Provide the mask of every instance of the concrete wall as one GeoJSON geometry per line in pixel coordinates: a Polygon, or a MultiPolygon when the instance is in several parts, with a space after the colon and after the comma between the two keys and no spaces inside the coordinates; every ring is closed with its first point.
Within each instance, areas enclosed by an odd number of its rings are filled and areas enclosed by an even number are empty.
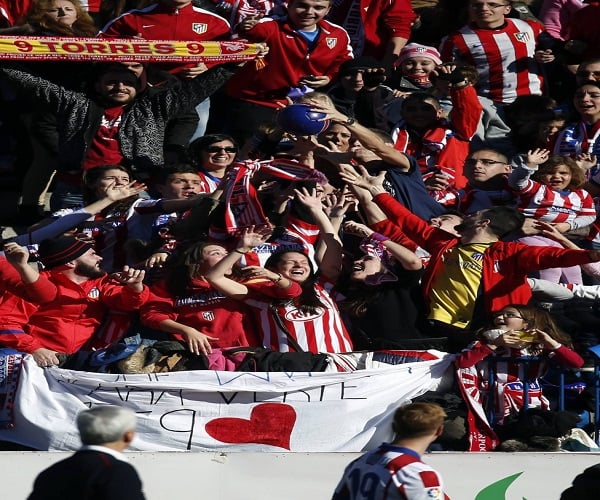
{"type": "MultiPolygon", "coordinates": [[[[317,500],[330,498],[346,464],[359,455],[352,453],[167,453],[137,452],[128,454],[131,462],[140,472],[148,500],[181,500],[206,498],[212,500],[317,500]]],[[[439,453],[427,455],[424,459],[442,473],[447,486],[446,491],[453,500],[558,500],[562,491],[569,486],[573,478],[586,467],[600,462],[600,453],[521,453],[517,454],[439,453]]],[[[38,472],[69,454],[60,452],[0,452],[0,476],[3,486],[3,498],[14,500],[25,499],[38,472]]]]}

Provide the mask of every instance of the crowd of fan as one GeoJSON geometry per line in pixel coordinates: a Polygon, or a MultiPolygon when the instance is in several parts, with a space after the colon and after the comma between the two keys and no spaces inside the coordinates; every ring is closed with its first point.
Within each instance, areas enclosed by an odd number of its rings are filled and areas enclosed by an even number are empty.
{"type": "MultiPolygon", "coordinates": [[[[334,353],[362,350],[438,350],[457,354],[456,369],[474,369],[486,385],[488,356],[535,356],[535,376],[525,375],[521,366],[506,363],[496,381],[499,422],[523,405],[522,392],[514,384],[529,377],[532,388],[550,363],[580,369],[600,323],[592,301],[600,294],[600,235],[595,201],[600,194],[600,42],[600,2],[545,1],[530,5],[502,0],[369,2],[368,10],[357,0],[225,1],[201,4],[185,0],[124,2],[117,13],[114,1],[83,6],[76,0],[37,0],[19,13],[0,0],[5,26],[0,35],[123,38],[206,42],[235,39],[260,44],[257,58],[244,64],[49,61],[1,61],[2,133],[17,143],[15,168],[23,183],[17,225],[33,225],[4,245],[6,259],[1,259],[0,346],[31,354],[40,366],[61,365],[61,355],[100,349],[133,335],[144,341],[177,340],[191,355],[210,356],[223,349],[242,346],[263,347],[281,352],[334,353]],[[50,189],[50,215],[40,204],[50,189]]],[[[550,408],[541,391],[528,404],[550,408]]]]}

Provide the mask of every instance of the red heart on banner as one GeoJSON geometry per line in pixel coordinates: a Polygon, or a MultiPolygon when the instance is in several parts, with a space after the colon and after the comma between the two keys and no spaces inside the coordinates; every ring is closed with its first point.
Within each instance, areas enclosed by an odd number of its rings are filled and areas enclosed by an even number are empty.
{"type": "Polygon", "coordinates": [[[207,433],[216,440],[227,443],[250,443],[265,444],[290,450],[290,438],[296,419],[296,413],[293,407],[285,404],[273,403],[264,403],[252,408],[249,420],[240,418],[219,418],[209,421],[205,427],[207,433]]]}

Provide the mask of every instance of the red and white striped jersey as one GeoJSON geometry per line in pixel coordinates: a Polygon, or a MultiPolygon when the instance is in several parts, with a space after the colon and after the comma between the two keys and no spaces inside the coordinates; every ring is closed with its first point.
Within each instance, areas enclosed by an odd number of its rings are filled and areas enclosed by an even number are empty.
{"type": "Polygon", "coordinates": [[[315,260],[315,251],[314,247],[317,242],[319,235],[319,231],[318,226],[293,216],[289,216],[285,231],[276,238],[255,247],[241,258],[239,262],[243,265],[264,266],[269,257],[275,252],[284,251],[292,251],[306,254],[314,267],[318,266],[315,260]]]}
{"type": "Polygon", "coordinates": [[[253,296],[246,299],[246,304],[252,308],[256,316],[256,320],[263,337],[263,346],[282,352],[289,352],[295,349],[289,345],[287,335],[279,326],[274,314],[276,312],[282,323],[293,338],[303,350],[315,353],[324,352],[340,353],[352,351],[352,343],[341,319],[339,311],[335,302],[330,295],[333,283],[325,281],[319,281],[315,286],[318,297],[324,307],[319,307],[315,314],[305,314],[297,307],[297,299],[275,307],[275,312],[271,307],[272,299],[253,296]]]}
{"type": "Polygon", "coordinates": [[[430,466],[422,462],[418,453],[410,449],[390,444],[384,443],[374,450],[361,456],[346,467],[344,474],[333,495],[333,500],[440,500],[449,498],[443,491],[443,481],[440,475],[430,466]]]}
{"type": "Polygon", "coordinates": [[[442,40],[440,51],[443,61],[461,61],[475,66],[479,74],[477,88],[478,94],[489,98],[495,102],[506,104],[513,102],[519,95],[542,94],[543,84],[540,67],[534,59],[535,49],[538,37],[544,29],[540,23],[507,18],[504,26],[497,29],[481,29],[468,24],[442,40]]]}
{"type": "Polygon", "coordinates": [[[201,182],[199,193],[211,193],[215,191],[218,187],[222,179],[213,176],[206,172],[198,171],[198,174],[200,178],[201,182]]]}
{"type": "Polygon", "coordinates": [[[591,126],[586,125],[586,123],[582,122],[571,124],[564,128],[559,134],[556,140],[553,153],[557,154],[569,156],[573,158],[582,153],[589,153],[593,155],[600,155],[600,120],[591,126]]]}
{"type": "Polygon", "coordinates": [[[551,223],[568,222],[574,228],[584,227],[593,223],[596,217],[596,211],[592,196],[585,190],[581,189],[565,192],[560,192],[538,182],[528,180],[525,188],[520,190],[517,207],[526,217],[533,218],[551,223]],[[589,219],[581,219],[585,217],[589,219]]]}

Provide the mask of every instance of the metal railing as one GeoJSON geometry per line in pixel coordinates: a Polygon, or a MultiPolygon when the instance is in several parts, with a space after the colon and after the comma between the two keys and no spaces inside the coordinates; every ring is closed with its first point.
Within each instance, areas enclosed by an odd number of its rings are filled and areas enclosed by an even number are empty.
{"type": "MultiPolygon", "coordinates": [[[[521,382],[523,385],[523,410],[527,411],[529,404],[529,399],[530,383],[534,380],[528,376],[531,363],[539,363],[542,359],[532,356],[510,357],[498,356],[500,357],[491,356],[485,359],[488,363],[488,397],[486,405],[486,415],[490,424],[493,425],[495,418],[495,402],[496,394],[494,390],[497,374],[497,364],[501,362],[508,362],[522,365],[523,376],[521,382]]],[[[590,381],[589,376],[585,381],[593,391],[593,428],[595,441],[600,447],[600,345],[588,349],[594,356],[594,361],[593,374],[590,381]]],[[[565,378],[567,373],[577,373],[582,371],[580,369],[566,368],[557,366],[558,376],[558,387],[557,409],[562,410],[566,409],[565,378]]]]}

